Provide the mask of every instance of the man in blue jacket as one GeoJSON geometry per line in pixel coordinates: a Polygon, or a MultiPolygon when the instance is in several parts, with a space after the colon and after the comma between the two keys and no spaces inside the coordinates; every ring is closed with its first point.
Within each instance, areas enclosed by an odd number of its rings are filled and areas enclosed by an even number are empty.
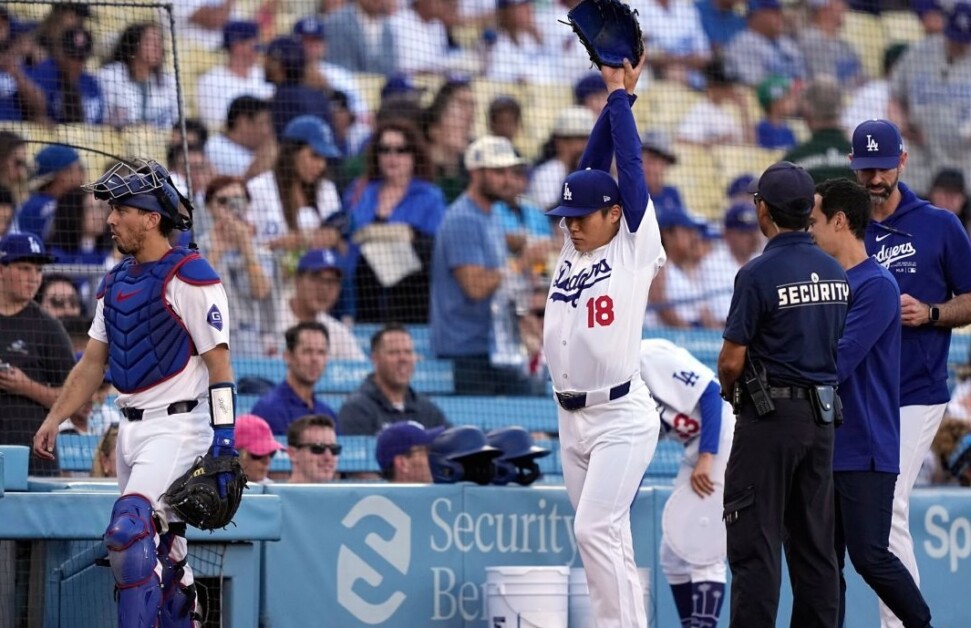
{"type": "Polygon", "coordinates": [[[855,568],[905,626],[928,627],[931,613],[910,573],[888,548],[894,491],[899,469],[900,423],[899,408],[901,323],[899,287],[890,272],[867,254],[863,240],[870,217],[870,197],[864,188],[848,179],[832,179],[818,185],[809,228],[818,246],[835,258],[847,272],[852,299],[837,351],[839,395],[843,403],[844,425],[835,432],[833,460],[836,523],[835,538],[836,554],[840,569],[840,626],[845,616],[845,553],[849,554],[855,568]]]}
{"type": "MultiPolygon", "coordinates": [[[[909,528],[909,498],[925,457],[942,419],[949,396],[947,384],[947,362],[952,328],[971,323],[971,241],[956,216],[917,197],[899,178],[906,166],[907,158],[899,130],[887,120],[870,120],[860,124],[853,133],[850,166],[869,193],[873,219],[865,232],[866,251],[891,272],[900,287],[901,336],[900,413],[900,474],[895,488],[890,548],[901,560],[919,585],[919,576],[909,528]]],[[[900,626],[889,610],[881,605],[882,626],[900,626]]]]}

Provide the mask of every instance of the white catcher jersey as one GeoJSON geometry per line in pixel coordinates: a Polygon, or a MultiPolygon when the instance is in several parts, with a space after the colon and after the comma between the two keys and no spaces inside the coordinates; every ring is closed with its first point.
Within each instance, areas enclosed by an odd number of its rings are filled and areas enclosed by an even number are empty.
{"type": "MultiPolygon", "coordinates": [[[[165,407],[171,403],[182,400],[203,399],[207,395],[209,383],[208,369],[200,355],[221,344],[229,345],[230,316],[227,297],[222,283],[202,286],[193,286],[174,276],[166,287],[165,298],[188,331],[196,350],[183,370],[176,375],[146,390],[132,394],[119,394],[116,402],[119,407],[130,407],[149,410],[165,407]],[[214,306],[222,317],[222,325],[214,325],[207,314],[214,306]]],[[[104,298],[97,300],[97,310],[88,334],[92,339],[108,344],[104,315],[104,298]]]]}
{"type": "Polygon", "coordinates": [[[618,234],[607,244],[589,253],[577,252],[561,219],[561,229],[567,232],[552,279],[544,317],[544,350],[554,389],[560,392],[568,391],[587,392],[615,386],[636,377],[639,369],[641,331],[646,310],[650,284],[666,259],[652,202],[649,198],[644,216],[636,233],[629,230],[626,217],[621,217],[618,234]]]}
{"type": "Polygon", "coordinates": [[[665,339],[646,339],[641,342],[640,374],[658,404],[663,430],[667,436],[685,443],[700,435],[702,422],[699,401],[702,394],[715,377],[714,372],[698,360],[686,350],[665,339]]]}

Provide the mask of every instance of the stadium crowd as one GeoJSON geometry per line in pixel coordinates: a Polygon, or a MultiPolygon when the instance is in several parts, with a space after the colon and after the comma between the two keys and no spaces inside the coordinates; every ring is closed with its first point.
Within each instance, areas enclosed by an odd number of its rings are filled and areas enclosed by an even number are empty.
{"type": "MultiPolygon", "coordinates": [[[[233,304],[233,357],[286,361],[286,374],[253,409],[244,462],[254,466],[280,450],[266,435],[286,436],[295,471],[305,482],[333,478],[340,434],[375,434],[387,424],[411,419],[431,428],[449,424],[446,415],[409,386],[418,355],[404,324],[429,329],[431,357],[453,361],[456,395],[544,395],[548,388],[541,344],[545,295],[563,234],[542,212],[558,202],[563,179],[574,170],[608,90],[570,29],[559,23],[577,0],[312,0],[247,2],[195,0],[173,4],[183,72],[178,86],[166,16],[129,23],[107,19],[109,8],[56,2],[40,17],[15,2],[0,8],[0,233],[33,234],[62,263],[99,272],[46,276],[35,297],[41,310],[84,337],[99,274],[119,260],[104,224],[107,207],[79,188],[108,159],[70,142],[37,144],[28,130],[81,124],[95,139],[107,130],[152,126],[168,138],[158,154],[120,155],[164,160],[175,181],[195,202],[195,229],[177,243],[195,242],[219,273],[233,304]],[[373,362],[373,372],[337,413],[313,395],[329,359],[373,362]],[[466,197],[486,202],[492,211],[478,222],[459,213],[466,197]],[[386,326],[364,347],[352,327],[364,323],[386,326]],[[300,441],[311,430],[319,453],[300,441]]],[[[746,186],[766,165],[782,157],[806,168],[816,181],[850,176],[848,134],[865,118],[889,118],[901,128],[911,159],[903,180],[934,204],[954,212],[970,230],[971,108],[971,2],[832,0],[636,0],[652,75],[640,86],[644,171],[669,260],[654,283],[644,328],[723,329],[737,270],[760,252],[764,242],[746,186]]],[[[971,392],[962,380],[935,452],[944,461],[970,427],[971,392]]],[[[111,424],[107,392],[91,401],[98,420],[74,416],[66,429],[103,433],[111,424]]]]}

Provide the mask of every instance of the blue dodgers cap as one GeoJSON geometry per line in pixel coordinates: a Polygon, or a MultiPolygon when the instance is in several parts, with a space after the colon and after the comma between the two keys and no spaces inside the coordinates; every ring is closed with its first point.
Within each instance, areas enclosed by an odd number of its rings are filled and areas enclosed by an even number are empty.
{"type": "Polygon", "coordinates": [[[742,231],[754,231],[759,229],[757,211],[752,203],[743,201],[734,204],[727,209],[724,219],[724,227],[726,230],[731,229],[742,231]]]}
{"type": "Polygon", "coordinates": [[[303,46],[295,37],[285,36],[275,38],[268,46],[265,54],[267,58],[279,61],[282,66],[286,67],[299,68],[305,65],[306,61],[306,56],[303,46]]]}
{"type": "Polygon", "coordinates": [[[407,74],[398,72],[390,75],[386,80],[380,91],[380,96],[382,100],[395,95],[419,94],[424,90],[416,85],[407,74]]]}
{"type": "Polygon", "coordinates": [[[604,80],[600,73],[592,72],[579,79],[574,86],[574,96],[576,104],[582,104],[591,95],[603,92],[605,94],[608,90],[604,80]]]}
{"type": "Polygon", "coordinates": [[[408,453],[414,446],[429,446],[435,438],[444,431],[445,427],[427,428],[417,421],[410,420],[392,423],[383,429],[377,436],[375,454],[379,467],[383,470],[392,469],[395,456],[408,453]]]}
{"type": "Polygon", "coordinates": [[[239,42],[259,38],[259,25],[253,21],[228,21],[223,28],[223,47],[228,50],[234,44],[239,42]]]}
{"type": "Polygon", "coordinates": [[[564,217],[581,217],[603,208],[621,203],[618,185],[608,172],[588,168],[584,170],[576,171],[567,176],[563,184],[560,205],[546,212],[546,215],[564,217]]]}
{"type": "Polygon", "coordinates": [[[965,2],[957,2],[947,14],[947,18],[944,30],[944,34],[947,39],[953,42],[961,44],[971,44],[971,3],[965,2]]]}
{"type": "Polygon", "coordinates": [[[873,169],[879,169],[884,170],[898,167],[903,149],[903,141],[899,130],[894,124],[886,120],[877,119],[866,121],[857,126],[853,133],[852,140],[852,149],[850,166],[852,170],[873,169]]]}
{"type": "Polygon", "coordinates": [[[33,174],[34,177],[43,177],[55,173],[68,167],[80,160],[80,154],[75,150],[67,146],[58,144],[54,144],[45,147],[36,154],[35,159],[35,170],[33,174]]]}
{"type": "Polygon", "coordinates": [[[663,210],[657,212],[656,216],[658,223],[660,229],[667,229],[677,227],[683,227],[697,230],[707,234],[707,223],[691,215],[682,206],[677,206],[672,208],[663,210]]]}
{"type": "Polygon", "coordinates": [[[781,161],[774,164],[764,171],[759,179],[753,181],[748,188],[749,193],[758,194],[771,208],[793,215],[808,215],[812,210],[815,198],[815,185],[812,178],[805,169],[791,162],[781,161]]]}
{"type": "Polygon", "coordinates": [[[747,173],[745,173],[732,180],[726,189],[726,196],[731,197],[745,193],[748,193],[748,189],[749,187],[755,179],[754,175],[747,173]]]}
{"type": "Polygon", "coordinates": [[[333,249],[311,249],[304,254],[300,259],[297,266],[296,272],[300,274],[325,270],[336,270],[338,273],[343,274],[339,256],[333,249]]]}
{"type": "Polygon", "coordinates": [[[747,5],[747,15],[759,10],[781,10],[782,6],[779,0],[748,0],[747,5]]]}
{"type": "Polygon", "coordinates": [[[27,261],[43,264],[54,262],[53,257],[46,252],[43,241],[32,234],[26,233],[11,233],[0,239],[0,264],[5,265],[20,261],[27,261]]]}
{"type": "Polygon", "coordinates": [[[286,126],[281,135],[281,139],[297,141],[308,144],[315,153],[326,158],[333,158],[340,157],[341,153],[334,140],[331,128],[317,116],[305,115],[292,119],[286,126]]]}
{"type": "Polygon", "coordinates": [[[297,21],[294,25],[292,32],[294,36],[303,37],[308,37],[318,39],[326,39],[324,22],[315,16],[308,16],[297,21]]]}

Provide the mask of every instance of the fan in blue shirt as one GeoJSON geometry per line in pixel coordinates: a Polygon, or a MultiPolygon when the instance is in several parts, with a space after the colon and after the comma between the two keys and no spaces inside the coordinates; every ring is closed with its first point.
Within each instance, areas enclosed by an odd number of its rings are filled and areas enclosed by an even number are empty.
{"type": "Polygon", "coordinates": [[[269,391],[253,406],[251,413],[264,419],[270,426],[274,434],[285,435],[290,424],[301,417],[312,414],[329,416],[336,419],[336,412],[326,404],[316,398],[314,388],[323,375],[326,367],[329,344],[329,336],[326,326],[315,321],[299,323],[285,332],[286,348],[284,356],[287,367],[285,380],[269,391]]]}

